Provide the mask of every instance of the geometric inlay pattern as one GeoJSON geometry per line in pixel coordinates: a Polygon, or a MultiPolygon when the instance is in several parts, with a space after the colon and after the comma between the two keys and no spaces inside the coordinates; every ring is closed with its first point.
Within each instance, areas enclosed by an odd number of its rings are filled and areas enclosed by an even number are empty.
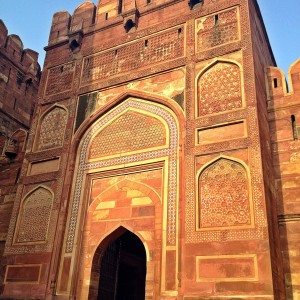
{"type": "Polygon", "coordinates": [[[198,116],[228,111],[242,107],[242,98],[241,75],[239,66],[233,63],[222,62],[218,62],[204,72],[198,80],[198,116]]]}
{"type": "Polygon", "coordinates": [[[64,92],[70,90],[72,86],[75,68],[75,62],[70,62],[72,63],[68,63],[61,66],[56,66],[50,69],[49,68],[46,87],[45,91],[45,95],[50,96],[48,95],[52,95],[64,92]]]}
{"type": "Polygon", "coordinates": [[[251,212],[250,207],[248,186],[249,184],[247,174],[245,168],[238,162],[223,158],[221,158],[205,168],[201,173],[199,177],[199,197],[200,229],[216,227],[223,227],[247,225],[251,225],[251,212]]]}
{"type": "Polygon", "coordinates": [[[133,151],[146,150],[150,148],[162,146],[166,144],[166,130],[164,124],[156,118],[152,117],[133,111],[128,111],[120,116],[109,125],[100,131],[92,141],[89,151],[89,159],[99,158],[133,151]]]}
{"type": "Polygon", "coordinates": [[[66,110],[60,107],[54,107],[42,118],[38,135],[37,146],[37,150],[42,150],[61,147],[63,144],[68,115],[66,110]]]}
{"type": "Polygon", "coordinates": [[[108,51],[103,51],[92,56],[84,58],[81,82],[84,85],[97,80],[106,79],[110,76],[114,76],[137,69],[166,61],[184,56],[184,27],[177,27],[156,35],[150,36],[146,39],[139,39],[139,40],[108,51]]]}
{"type": "Polygon", "coordinates": [[[42,242],[46,241],[50,219],[53,200],[53,195],[49,190],[42,187],[36,189],[25,198],[23,203],[23,207],[21,211],[17,237],[16,240],[17,243],[38,242],[42,242]]]}

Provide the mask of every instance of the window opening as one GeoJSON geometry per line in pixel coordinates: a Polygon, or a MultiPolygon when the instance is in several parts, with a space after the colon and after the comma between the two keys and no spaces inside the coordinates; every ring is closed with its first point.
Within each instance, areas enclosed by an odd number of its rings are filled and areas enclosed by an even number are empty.
{"type": "Polygon", "coordinates": [[[296,121],[295,115],[291,115],[291,121],[292,127],[293,139],[296,140],[298,139],[298,134],[297,130],[296,121]]]}
{"type": "Polygon", "coordinates": [[[178,31],[178,38],[180,38],[182,33],[182,28],[179,28],[178,31]]]}
{"type": "Polygon", "coordinates": [[[123,1],[121,0],[119,0],[118,9],[118,14],[121,14],[122,12],[123,1]]]}
{"type": "Polygon", "coordinates": [[[219,16],[217,13],[214,17],[214,21],[215,25],[218,25],[219,20],[219,16]]]}
{"type": "Polygon", "coordinates": [[[191,10],[192,9],[194,8],[203,2],[203,0],[189,0],[188,4],[191,10]]]}

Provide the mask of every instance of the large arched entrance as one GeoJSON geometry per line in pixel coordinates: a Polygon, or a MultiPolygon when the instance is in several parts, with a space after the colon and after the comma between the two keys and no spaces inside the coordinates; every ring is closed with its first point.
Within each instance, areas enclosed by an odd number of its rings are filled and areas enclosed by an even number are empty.
{"type": "MultiPolygon", "coordinates": [[[[175,113],[168,107],[159,103],[126,95],[117,100],[117,105],[96,118],[82,137],[77,152],[74,177],[69,210],[69,214],[61,263],[57,294],[75,296],[81,299],[97,299],[98,295],[100,279],[100,270],[102,255],[94,256],[96,250],[101,244],[106,250],[102,241],[117,228],[123,226],[136,234],[145,246],[147,257],[147,269],[144,298],[153,299],[163,296],[176,296],[178,292],[178,211],[179,179],[178,175],[179,161],[179,126],[175,113]],[[98,272],[93,261],[98,258],[98,272]],[[94,274],[99,274],[97,280],[94,274]]],[[[130,282],[124,285],[134,284],[130,282]]]]}
{"type": "Polygon", "coordinates": [[[145,300],[146,264],[146,252],[143,244],[137,236],[128,230],[123,228],[112,233],[104,242],[100,244],[95,253],[93,261],[91,276],[91,282],[89,294],[89,300],[95,299],[108,300],[114,299],[117,300],[145,300]]]}

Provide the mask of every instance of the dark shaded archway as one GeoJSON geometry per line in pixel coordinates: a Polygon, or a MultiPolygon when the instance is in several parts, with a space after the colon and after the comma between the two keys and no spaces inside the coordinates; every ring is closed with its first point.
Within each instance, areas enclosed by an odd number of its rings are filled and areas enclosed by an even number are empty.
{"type": "Polygon", "coordinates": [[[146,254],[144,246],[140,239],[133,233],[124,228],[121,232],[118,230],[110,235],[98,248],[95,254],[93,261],[89,299],[110,300],[145,300],[146,262],[146,254]]]}

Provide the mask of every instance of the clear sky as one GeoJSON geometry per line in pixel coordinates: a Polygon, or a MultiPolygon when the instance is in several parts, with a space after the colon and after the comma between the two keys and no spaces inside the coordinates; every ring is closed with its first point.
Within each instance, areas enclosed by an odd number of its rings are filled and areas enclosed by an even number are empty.
{"type": "MultiPolygon", "coordinates": [[[[53,14],[58,11],[66,10],[72,13],[77,6],[84,1],[76,0],[20,0],[16,1],[8,0],[0,0],[0,17],[5,22],[10,34],[16,34],[20,36],[24,44],[24,48],[30,48],[40,53],[40,64],[43,65],[44,55],[43,47],[47,45],[51,22],[53,14]]],[[[286,73],[290,64],[300,57],[300,28],[299,23],[300,17],[300,0],[258,0],[265,23],[276,60],[278,66],[282,68],[286,73]]],[[[97,3],[98,1],[92,1],[97,3]]]]}

